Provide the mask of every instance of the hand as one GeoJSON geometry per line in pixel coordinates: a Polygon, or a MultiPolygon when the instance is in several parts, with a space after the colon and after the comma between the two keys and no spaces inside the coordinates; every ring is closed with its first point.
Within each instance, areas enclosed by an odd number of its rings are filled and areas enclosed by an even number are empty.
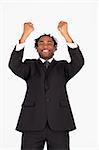
{"type": "Polygon", "coordinates": [[[26,22],[28,23],[24,23],[23,33],[20,40],[19,39],[19,43],[21,43],[25,42],[25,41],[32,31],[34,31],[34,28],[32,23],[30,22],[26,22]]]}
{"type": "Polygon", "coordinates": [[[64,35],[68,34],[68,23],[63,21],[60,21],[58,25],[58,29],[63,36],[66,36],[64,35]]]}
{"type": "Polygon", "coordinates": [[[30,22],[26,22],[28,23],[24,23],[24,28],[23,33],[28,36],[33,30],[34,32],[34,28],[32,23],[30,22]]]}
{"type": "Polygon", "coordinates": [[[58,28],[58,29],[63,37],[65,38],[66,42],[73,43],[73,41],[68,32],[68,23],[63,21],[60,21],[57,28],[58,28]]]}

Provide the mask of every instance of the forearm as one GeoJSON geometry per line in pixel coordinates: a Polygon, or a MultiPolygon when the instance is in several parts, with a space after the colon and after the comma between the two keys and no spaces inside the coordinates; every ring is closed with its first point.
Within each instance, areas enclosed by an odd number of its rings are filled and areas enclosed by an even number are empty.
{"type": "Polygon", "coordinates": [[[72,67],[71,68],[70,70],[74,72],[79,72],[77,71],[81,69],[80,68],[84,65],[84,58],[82,53],[79,47],[78,45],[78,47],[73,49],[69,47],[68,46],[68,50],[71,60],[72,61],[68,64],[72,67]]]}
{"type": "Polygon", "coordinates": [[[66,33],[65,35],[64,33],[64,37],[67,43],[73,43],[73,41],[70,35],[68,34],[70,33],[66,33]]]}
{"type": "Polygon", "coordinates": [[[19,50],[21,51],[16,51],[16,46],[15,46],[13,51],[12,52],[9,62],[9,67],[12,71],[13,69],[18,67],[21,62],[22,64],[23,53],[24,49],[19,50]]]}
{"type": "Polygon", "coordinates": [[[19,44],[25,43],[26,39],[27,39],[27,35],[23,34],[22,34],[21,38],[19,40],[19,44]]]}
{"type": "Polygon", "coordinates": [[[68,77],[67,81],[71,79],[72,77],[78,73],[84,64],[84,58],[82,53],[79,48],[79,45],[78,47],[73,49],[69,47],[68,46],[68,50],[71,60],[68,64],[68,62],[65,62],[65,71],[67,77],[68,75],[67,79],[68,77]]]}
{"type": "Polygon", "coordinates": [[[25,60],[23,63],[22,60],[23,56],[24,48],[19,51],[16,51],[16,45],[11,55],[8,66],[9,66],[9,67],[12,71],[13,73],[20,77],[24,79],[27,79],[29,73],[29,69],[28,60],[25,60]]]}

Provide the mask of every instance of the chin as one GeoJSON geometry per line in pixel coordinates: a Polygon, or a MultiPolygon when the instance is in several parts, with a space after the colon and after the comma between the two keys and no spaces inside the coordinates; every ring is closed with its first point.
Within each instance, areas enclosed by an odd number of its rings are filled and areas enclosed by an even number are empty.
{"type": "Polygon", "coordinates": [[[44,59],[48,59],[52,57],[49,56],[40,56],[44,59]]]}
{"type": "Polygon", "coordinates": [[[39,56],[44,59],[49,59],[53,57],[53,55],[50,56],[49,54],[49,56],[45,55],[47,56],[41,55],[39,56]]]}

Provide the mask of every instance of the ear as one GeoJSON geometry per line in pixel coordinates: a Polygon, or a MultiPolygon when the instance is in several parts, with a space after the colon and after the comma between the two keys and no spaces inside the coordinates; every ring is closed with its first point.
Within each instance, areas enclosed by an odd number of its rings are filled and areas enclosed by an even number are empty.
{"type": "Polygon", "coordinates": [[[55,52],[57,50],[57,46],[55,44],[54,49],[55,52]]]}
{"type": "Polygon", "coordinates": [[[35,48],[36,51],[38,51],[37,46],[35,48]]]}

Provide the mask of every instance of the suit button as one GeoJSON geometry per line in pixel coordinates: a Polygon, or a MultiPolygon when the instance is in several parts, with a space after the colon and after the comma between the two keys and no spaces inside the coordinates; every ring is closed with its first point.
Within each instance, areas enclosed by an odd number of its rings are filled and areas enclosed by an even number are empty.
{"type": "Polygon", "coordinates": [[[46,98],[46,101],[49,102],[51,100],[48,98],[46,98]]]}
{"type": "Polygon", "coordinates": [[[48,86],[45,86],[45,87],[46,92],[49,88],[48,86]]]}
{"type": "Polygon", "coordinates": [[[45,84],[45,90],[47,91],[49,88],[47,84],[45,84]]]}

